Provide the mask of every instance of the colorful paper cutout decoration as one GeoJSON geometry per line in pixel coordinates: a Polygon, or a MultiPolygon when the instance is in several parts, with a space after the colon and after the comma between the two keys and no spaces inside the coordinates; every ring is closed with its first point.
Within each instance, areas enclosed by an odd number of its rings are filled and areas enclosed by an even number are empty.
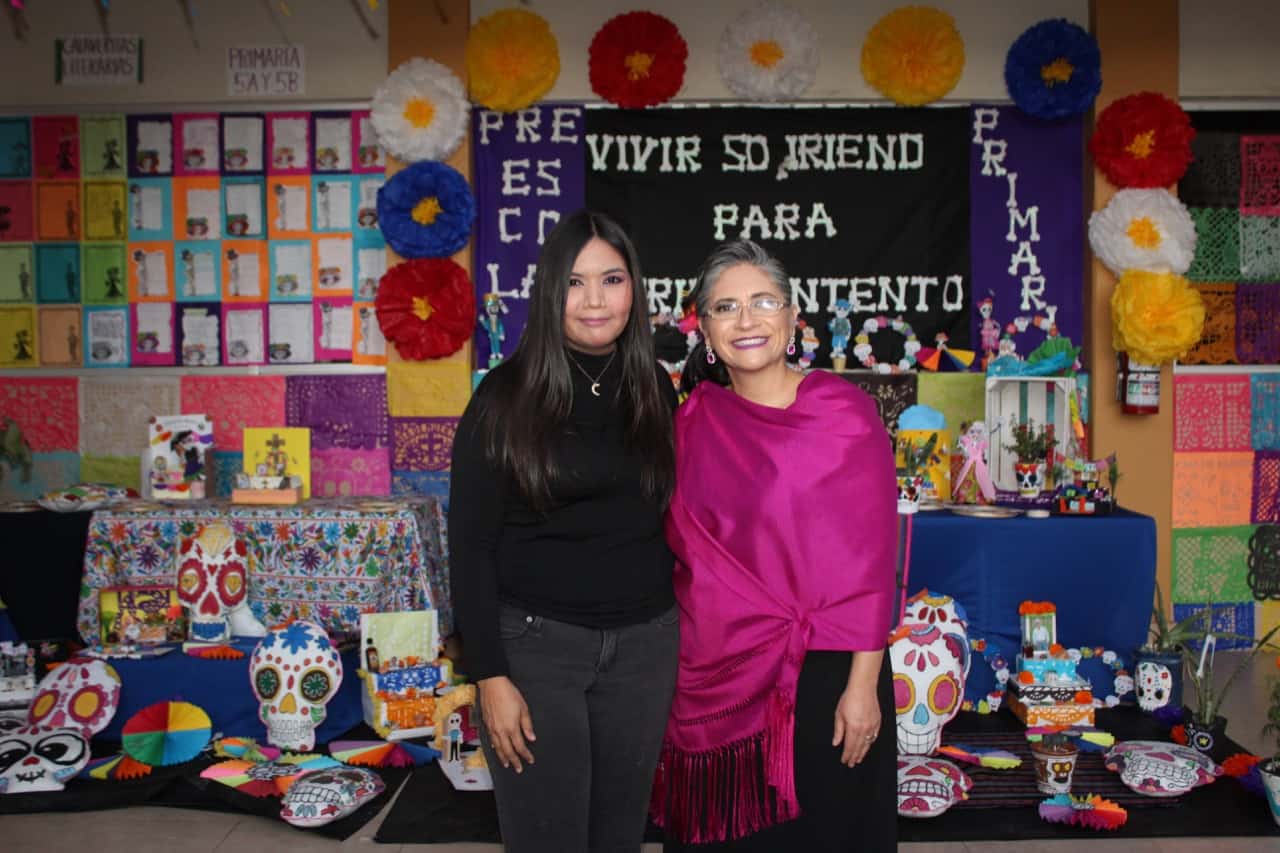
{"type": "Polygon", "coordinates": [[[900,755],[930,755],[940,744],[943,727],[954,718],[959,711],[964,692],[965,652],[956,635],[942,632],[937,626],[903,623],[890,638],[890,654],[892,666],[897,722],[898,751],[900,755]]]}
{"type": "Polygon", "coordinates": [[[1066,19],[1049,19],[1032,25],[1015,40],[1007,53],[1004,73],[1006,85],[1010,97],[1021,111],[1035,118],[1050,120],[1081,114],[1089,109],[1101,89],[1100,52],[1096,39],[1085,29],[1066,19]]]}
{"type": "Polygon", "coordinates": [[[329,757],[315,754],[287,755],[277,760],[261,761],[246,759],[234,759],[214,764],[200,772],[201,778],[210,779],[247,795],[257,797],[281,797],[287,792],[296,778],[307,772],[340,766],[339,762],[329,757]]]}
{"type": "Polygon", "coordinates": [[[377,141],[383,149],[405,163],[427,160],[446,160],[457,150],[466,131],[469,107],[462,81],[447,67],[433,60],[414,57],[395,68],[374,92],[369,116],[376,134],[377,141]]]}
{"type": "Polygon", "coordinates": [[[266,725],[269,743],[284,749],[299,751],[311,750],[315,741],[315,729],[326,717],[326,705],[337,692],[343,676],[342,664],[338,653],[324,629],[315,623],[296,621],[269,630],[254,650],[250,670],[251,683],[259,704],[259,716],[266,725]]]}
{"type": "Polygon", "coordinates": [[[658,105],[671,99],[677,94],[683,82],[688,48],[676,25],[666,17],[647,11],[632,11],[612,17],[593,36],[589,50],[589,74],[592,90],[602,98],[621,107],[635,109],[658,105]]]}
{"type": "Polygon", "coordinates": [[[1114,186],[1121,188],[1157,188],[1175,184],[1183,175],[1192,161],[1191,141],[1195,135],[1188,116],[1177,103],[1162,94],[1142,92],[1113,101],[1099,116],[1089,147],[1097,166],[1114,186]]]}
{"type": "Polygon", "coordinates": [[[1092,214],[1089,223],[1089,241],[1094,254],[1117,277],[1128,269],[1185,274],[1194,260],[1197,238],[1195,225],[1187,208],[1175,197],[1165,189],[1125,189],[1117,192],[1103,209],[1092,214]]]}
{"type": "Polygon", "coordinates": [[[1170,797],[1180,795],[1196,787],[1214,782],[1223,773],[1223,769],[1202,753],[1190,747],[1155,741],[1126,741],[1118,744],[1107,753],[1105,760],[1106,768],[1120,773],[1122,782],[1134,792],[1155,797],[1170,797]]]}
{"type": "Polygon", "coordinates": [[[153,766],[138,761],[123,752],[115,755],[91,760],[85,768],[80,772],[79,777],[101,781],[114,780],[127,780],[145,777],[153,772],[153,766]]]}
{"type": "Polygon", "coordinates": [[[322,826],[350,815],[384,791],[386,786],[376,773],[360,768],[344,767],[307,772],[296,778],[284,797],[281,814],[281,818],[292,825],[305,828],[322,826]]]}
{"type": "Polygon", "coordinates": [[[968,792],[973,786],[972,780],[961,770],[949,761],[918,755],[899,755],[897,761],[897,811],[900,816],[912,818],[931,818],[942,814],[958,802],[968,799],[968,792]]]}
{"type": "Polygon", "coordinates": [[[20,727],[0,733],[0,795],[59,791],[86,766],[90,757],[88,735],[76,729],[32,727],[20,727]]]}
{"type": "Polygon", "coordinates": [[[933,7],[910,6],[897,9],[884,16],[871,28],[862,47],[861,60],[862,76],[871,87],[900,105],[917,106],[936,101],[949,93],[961,77],[965,61],[964,45],[951,15],[933,7]]]}
{"type": "Polygon", "coordinates": [[[1113,345],[1116,350],[1128,353],[1132,360],[1153,365],[1160,365],[1173,361],[1198,341],[1203,328],[1205,315],[1203,298],[1184,277],[1171,273],[1156,273],[1130,269],[1124,271],[1112,294],[1113,345]]]}
{"type": "Polygon", "coordinates": [[[1046,822],[1078,826],[1096,830],[1115,830],[1123,826],[1127,819],[1127,811],[1116,803],[1096,795],[1078,797],[1068,794],[1059,794],[1041,802],[1038,808],[1039,817],[1046,822]]]}
{"type": "Polygon", "coordinates": [[[393,342],[402,359],[415,361],[436,359],[457,353],[471,337],[474,308],[474,294],[469,277],[463,268],[451,260],[442,258],[425,258],[401,263],[389,269],[380,282],[375,304],[380,329],[387,340],[393,342]]]}
{"type": "Polygon", "coordinates": [[[262,762],[279,760],[281,752],[278,748],[259,744],[253,738],[237,737],[225,737],[214,742],[213,746],[215,755],[219,757],[241,759],[256,762],[262,762]]]}
{"type": "Polygon", "coordinates": [[[557,43],[546,20],[534,13],[523,9],[502,9],[482,18],[472,26],[465,49],[465,59],[471,99],[485,108],[509,113],[524,108],[543,97],[554,85],[561,70],[557,43]]]}
{"type": "Polygon", "coordinates": [[[347,765],[374,767],[419,767],[439,758],[441,754],[432,748],[405,741],[395,743],[384,741],[334,741],[329,744],[330,755],[347,765]]]}
{"type": "Polygon", "coordinates": [[[940,747],[937,751],[938,754],[957,761],[996,770],[1004,770],[1018,768],[1022,763],[1022,759],[1007,750],[984,748],[958,743],[952,743],[940,747]]]}
{"type": "Polygon", "coordinates": [[[1249,539],[1247,563],[1248,567],[1247,582],[1253,598],[1259,601],[1280,600],[1280,525],[1266,524],[1257,527],[1249,539]]]}
{"type": "Polygon", "coordinates": [[[720,39],[717,56],[720,75],[727,88],[738,97],[754,101],[774,101],[800,98],[813,85],[819,63],[818,37],[807,19],[785,3],[766,0],[747,10],[727,26],[720,39]]]}
{"type": "Polygon", "coordinates": [[[49,673],[37,686],[34,698],[27,710],[28,725],[44,728],[75,728],[89,738],[106,728],[115,714],[120,701],[121,681],[117,671],[104,661],[85,658],[73,658],[49,673]]]}
{"type": "Polygon", "coordinates": [[[202,708],[187,702],[172,701],[155,703],[142,709],[127,721],[122,731],[122,745],[125,753],[135,760],[154,766],[167,766],[188,761],[196,757],[209,742],[212,726],[209,716],[202,708]]]}
{"type": "Polygon", "coordinates": [[[476,203],[466,179],[449,165],[433,162],[419,162],[397,173],[384,184],[377,194],[377,212],[379,225],[388,244],[403,258],[447,258],[466,246],[476,214],[476,203]]]}

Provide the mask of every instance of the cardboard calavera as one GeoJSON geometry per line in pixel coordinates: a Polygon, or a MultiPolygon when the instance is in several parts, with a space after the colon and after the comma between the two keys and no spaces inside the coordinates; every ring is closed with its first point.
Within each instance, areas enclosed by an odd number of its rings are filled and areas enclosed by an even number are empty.
{"type": "Polygon", "coordinates": [[[964,656],[958,635],[941,632],[938,627],[913,623],[901,625],[892,638],[890,648],[897,719],[898,753],[904,755],[930,755],[940,746],[942,728],[959,713],[964,690],[964,656]]]}
{"type": "Polygon", "coordinates": [[[381,778],[370,770],[354,767],[337,767],[304,773],[295,780],[283,800],[281,818],[287,822],[298,827],[311,827],[320,826],[348,816],[382,792],[385,787],[381,778]]]}
{"type": "Polygon", "coordinates": [[[1106,755],[1105,762],[1108,769],[1119,772],[1123,783],[1135,792],[1155,797],[1171,797],[1180,795],[1198,786],[1211,783],[1223,773],[1223,769],[1205,755],[1192,748],[1166,742],[1148,741],[1127,741],[1115,745],[1106,755]]]}
{"type": "Polygon", "coordinates": [[[935,626],[945,634],[956,634],[960,641],[960,650],[963,656],[965,680],[967,680],[972,660],[967,631],[968,624],[966,611],[961,604],[949,595],[932,593],[926,587],[907,600],[906,613],[903,621],[935,626]]]}
{"type": "Polygon", "coordinates": [[[899,815],[914,818],[924,818],[935,817],[943,813],[956,803],[967,798],[967,793],[973,786],[971,779],[955,765],[948,761],[924,756],[900,755],[897,760],[897,806],[899,815]]]}
{"type": "Polygon", "coordinates": [[[313,748],[316,727],[326,718],[326,705],[336,693],[342,680],[343,670],[339,654],[323,628],[311,622],[296,621],[269,630],[254,650],[250,668],[251,683],[259,702],[259,716],[267,726],[269,743],[284,749],[306,752],[313,748]]]}
{"type": "Polygon", "coordinates": [[[190,636],[195,641],[219,642],[230,638],[229,613],[245,603],[247,594],[246,543],[236,538],[230,526],[218,521],[205,526],[197,536],[183,539],[178,559],[177,590],[179,599],[189,613],[190,636]]]}
{"type": "Polygon", "coordinates": [[[1170,701],[1173,682],[1173,676],[1168,667],[1158,662],[1143,660],[1137,664],[1137,675],[1136,688],[1138,704],[1143,710],[1154,711],[1167,705],[1170,701]]]}
{"type": "Polygon", "coordinates": [[[30,726],[53,729],[60,728],[75,728],[89,738],[106,728],[115,714],[120,700],[121,680],[114,668],[104,661],[90,658],[74,658],[59,666],[45,677],[37,687],[27,712],[27,722],[30,726]]]}
{"type": "Polygon", "coordinates": [[[91,756],[87,736],[77,729],[66,728],[48,729],[27,726],[0,731],[0,794],[9,794],[62,791],[67,782],[86,766],[91,756]]]}

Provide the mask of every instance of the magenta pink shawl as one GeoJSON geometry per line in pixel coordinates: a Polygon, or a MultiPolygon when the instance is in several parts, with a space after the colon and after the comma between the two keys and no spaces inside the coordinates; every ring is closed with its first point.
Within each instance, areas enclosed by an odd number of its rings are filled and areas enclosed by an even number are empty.
{"type": "Polygon", "coordinates": [[[699,385],[676,415],[677,483],[666,525],[667,538],[676,555],[675,588],[681,611],[681,646],[677,686],[657,777],[652,814],[678,840],[696,843],[736,838],[799,815],[792,765],[795,690],[806,650],[874,650],[884,648],[892,614],[896,548],[896,485],[891,444],[871,399],[844,379],[816,371],[802,381],[795,402],[785,410],[758,405],[708,381],[699,385]]]}

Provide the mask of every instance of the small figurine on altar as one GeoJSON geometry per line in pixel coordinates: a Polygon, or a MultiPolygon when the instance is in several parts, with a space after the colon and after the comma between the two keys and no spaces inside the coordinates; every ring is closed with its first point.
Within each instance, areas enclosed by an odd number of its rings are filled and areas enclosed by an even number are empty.
{"type": "Polygon", "coordinates": [[[845,299],[840,299],[835,302],[834,312],[835,316],[828,322],[828,330],[832,333],[831,350],[832,365],[835,370],[843,370],[846,362],[846,350],[853,330],[852,323],[849,318],[852,308],[851,304],[845,299]]]}
{"type": "Polygon", "coordinates": [[[799,360],[799,365],[802,370],[810,369],[816,357],[816,352],[820,345],[815,329],[803,320],[799,320],[797,324],[801,331],[800,347],[802,351],[799,360]]]}
{"type": "Polygon", "coordinates": [[[978,311],[982,320],[980,326],[980,342],[983,353],[982,366],[985,369],[989,362],[994,358],[999,345],[1000,333],[1000,323],[993,318],[994,306],[992,297],[988,296],[981,300],[978,306],[978,311]]]}
{"type": "Polygon", "coordinates": [[[460,713],[455,712],[450,714],[447,720],[446,736],[448,744],[447,761],[461,761],[462,731],[462,717],[460,713]]]}
{"type": "Polygon", "coordinates": [[[479,316],[479,323],[488,335],[490,352],[488,363],[489,368],[495,367],[503,361],[502,345],[505,341],[505,331],[501,315],[508,313],[508,309],[497,292],[489,292],[484,294],[484,313],[479,316]]]}

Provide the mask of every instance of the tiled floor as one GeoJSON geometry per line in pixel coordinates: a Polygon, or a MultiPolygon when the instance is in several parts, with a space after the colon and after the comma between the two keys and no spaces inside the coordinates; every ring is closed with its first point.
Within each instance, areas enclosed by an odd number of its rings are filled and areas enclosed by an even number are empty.
{"type": "MultiPolygon", "coordinates": [[[[363,850],[369,853],[396,853],[420,850],[435,853],[497,853],[499,846],[480,844],[418,845],[378,845],[372,840],[381,816],[343,844],[306,834],[279,822],[256,817],[237,817],[223,813],[149,807],[90,813],[50,814],[0,817],[0,851],[54,853],[152,853],[156,851],[191,853],[243,853],[324,850],[363,850]]],[[[1261,838],[1201,838],[1122,840],[1082,834],[1078,840],[925,844],[903,844],[901,849],[910,853],[989,853],[995,851],[1034,853],[1105,849],[1135,853],[1280,853],[1280,836],[1261,838]]],[[[1228,734],[1252,751],[1265,748],[1260,735],[1268,680],[1276,673],[1273,655],[1259,655],[1240,679],[1227,702],[1228,734]]],[[[1238,653],[1222,653],[1217,668],[1224,680],[1238,653]]],[[[647,845],[643,853],[659,853],[659,845],[647,845]]]]}

